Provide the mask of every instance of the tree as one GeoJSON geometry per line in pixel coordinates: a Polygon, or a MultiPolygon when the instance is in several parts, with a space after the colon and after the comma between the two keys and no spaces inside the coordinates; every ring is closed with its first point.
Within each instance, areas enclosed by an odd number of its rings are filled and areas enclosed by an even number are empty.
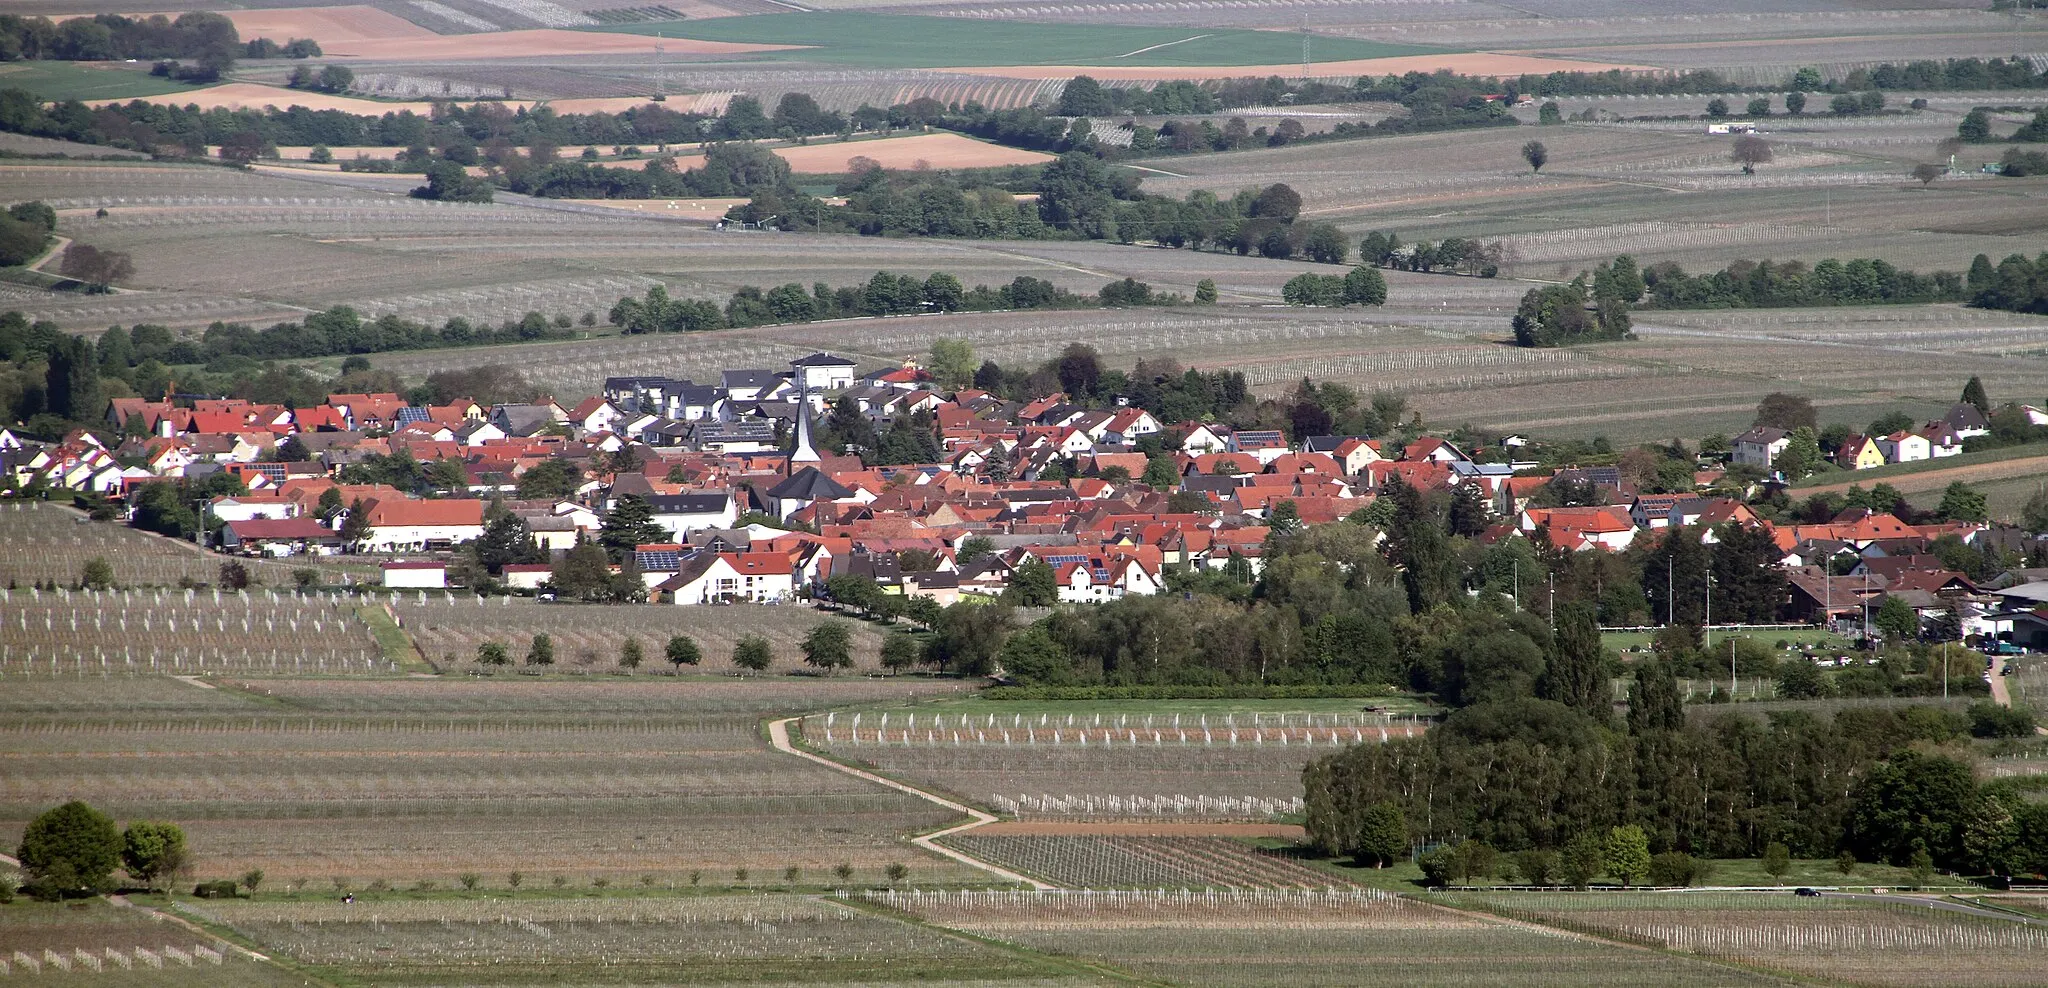
{"type": "Polygon", "coordinates": [[[603,521],[598,541],[613,564],[620,562],[639,545],[665,543],[673,537],[672,533],[654,520],[654,508],[642,495],[627,494],[619,500],[603,521]]]}
{"type": "Polygon", "coordinates": [[[129,254],[115,251],[105,251],[74,240],[65,250],[60,261],[60,274],[85,284],[94,292],[106,292],[114,283],[131,277],[135,270],[129,254]]]}
{"type": "Polygon", "coordinates": [[[476,650],[476,661],[478,665],[501,666],[510,664],[510,656],[507,647],[502,643],[494,641],[486,641],[478,646],[476,650]]]}
{"type": "Polygon", "coordinates": [[[1195,290],[1194,300],[1196,304],[1209,305],[1217,304],[1219,294],[1215,281],[1209,278],[1205,278],[1198,281],[1195,290]]]}
{"type": "Polygon", "coordinates": [[[1326,224],[1313,225],[1303,243],[1303,251],[1310,259],[1319,263],[1334,264],[1345,263],[1349,248],[1348,239],[1336,226],[1326,224]]]}
{"type": "Polygon", "coordinates": [[[619,664],[622,668],[635,669],[639,667],[644,658],[644,649],[638,637],[629,635],[622,644],[619,660],[619,664]]]}
{"type": "Polygon", "coordinates": [[[1956,137],[1965,142],[1976,143],[1988,141],[1991,137],[1990,119],[1987,111],[1980,106],[1968,112],[1959,124],[1956,137]]]}
{"type": "Polygon", "coordinates": [[[371,532],[369,514],[362,500],[358,498],[351,502],[345,519],[337,534],[348,551],[354,552],[371,532]]]}
{"type": "Polygon", "coordinates": [[[1709,101],[1706,107],[1706,115],[1712,118],[1725,118],[1729,113],[1729,105],[1726,99],[1719,97],[1715,97],[1709,101]]]}
{"type": "Polygon", "coordinates": [[[1603,845],[1603,863],[1606,873],[1618,879],[1625,889],[1646,875],[1650,865],[1650,855],[1647,835],[1640,826],[1632,824],[1611,828],[1603,845]]]}
{"type": "Polygon", "coordinates": [[[1300,213],[1302,206],[1302,199],[1299,193],[1284,183],[1276,183],[1261,190],[1252,200],[1246,214],[1254,218],[1269,218],[1284,224],[1293,222],[1300,213]]]}
{"type": "Polygon", "coordinates": [[[1093,397],[1102,372],[1099,354],[1094,347],[1081,343],[1070,343],[1062,351],[1056,363],[1056,371],[1061,387],[1070,395],[1077,398],[1093,397]]]}
{"type": "Polygon", "coordinates": [[[1791,868],[1791,856],[1788,847],[1780,842],[1772,842],[1765,848],[1762,858],[1762,869],[1775,880],[1782,881],[1791,868]]]}
{"type": "Polygon", "coordinates": [[[955,390],[971,386],[977,365],[972,347],[963,340],[942,337],[932,341],[930,358],[930,370],[938,384],[945,388],[955,390]]]}
{"type": "Polygon", "coordinates": [[[152,887],[156,879],[173,875],[184,865],[186,854],[185,834],[178,825],[162,822],[138,821],[130,824],[123,833],[121,857],[124,868],[132,877],[152,887]]]}
{"type": "Polygon", "coordinates": [[[1763,95],[1749,100],[1746,106],[1746,114],[1753,117],[1765,117],[1771,115],[1771,100],[1763,95]]]}
{"type": "Polygon", "coordinates": [[[2048,532],[2048,484],[2036,489],[2022,508],[2021,517],[2021,525],[2030,533],[2048,532]]]}
{"type": "Polygon", "coordinates": [[[1538,684],[1538,695],[1581,711],[1602,722],[1609,720],[1612,711],[1611,688],[1595,608],[1590,604],[1574,602],[1562,605],[1556,615],[1551,654],[1538,684]]]}
{"type": "Polygon", "coordinates": [[[972,535],[963,540],[956,549],[956,564],[964,566],[991,554],[997,549],[993,539],[985,535],[972,535]]]}
{"type": "Polygon", "coordinates": [[[1972,522],[1984,522],[1987,517],[1987,505],[1985,495],[1961,481],[1953,481],[1945,490],[1936,511],[1940,516],[1951,521],[1972,522]]]}
{"type": "Polygon", "coordinates": [[[554,564],[549,580],[558,594],[583,600],[600,600],[608,596],[611,571],[604,550],[595,542],[582,539],[554,564]]]}
{"type": "Polygon", "coordinates": [[[1807,98],[1804,92],[1795,91],[1786,93],[1783,98],[1784,104],[1788,113],[1795,116],[1803,113],[1807,103],[1807,98]]]}
{"type": "Polygon", "coordinates": [[[552,665],[554,661],[554,652],[551,636],[545,633],[537,633],[532,637],[525,661],[528,666],[545,666],[552,665]]]}
{"type": "Polygon", "coordinates": [[[1991,415],[1991,405],[1985,388],[1979,376],[1972,375],[1967,382],[1961,394],[1961,402],[1969,404],[1977,408],[1979,412],[1987,416],[1991,415]]]}
{"type": "Polygon", "coordinates": [[[1802,427],[1817,428],[1817,415],[1810,399],[1804,396],[1774,391],[1760,400],[1751,427],[1769,427],[1790,431],[1802,427]]]}
{"type": "Polygon", "coordinates": [[[106,409],[106,400],[102,391],[96,351],[91,341],[82,337],[73,337],[68,340],[56,342],[47,350],[48,365],[45,375],[45,408],[59,417],[81,422],[96,422],[106,409]]]}
{"type": "Polygon", "coordinates": [[[1377,268],[1361,265],[1345,275],[1343,281],[1344,303],[1376,306],[1385,304],[1388,297],[1387,281],[1377,268]]]}
{"type": "Polygon", "coordinates": [[[1875,625],[1888,641],[1896,643],[1909,642],[1919,637],[1919,619],[1915,611],[1900,598],[1888,595],[1879,607],[1873,620],[1875,625]]]}
{"type": "Polygon", "coordinates": [[[920,649],[916,640],[909,633],[895,632],[886,635],[880,649],[880,660],[883,667],[892,673],[899,674],[917,663],[920,649]]]}
{"type": "Polygon", "coordinates": [[[1553,851],[1539,848],[1528,848],[1514,854],[1511,859],[1515,872],[1522,884],[1534,886],[1550,886],[1558,869],[1558,857],[1553,851]]]}
{"type": "Polygon", "coordinates": [[[115,580],[113,567],[104,557],[96,556],[87,561],[82,567],[80,581],[82,587],[93,590],[106,590],[112,588],[115,580]]]}
{"type": "Polygon", "coordinates": [[[1577,835],[1565,845],[1559,860],[1561,875],[1566,883],[1582,891],[1603,871],[1605,859],[1604,843],[1597,833],[1587,831],[1577,835]]]}
{"type": "Polygon", "coordinates": [[[1857,856],[1852,852],[1844,850],[1835,858],[1835,866],[1838,872],[1845,876],[1852,875],[1858,864],[1857,856]]]}
{"type": "Polygon", "coordinates": [[[1934,870],[1934,861],[1930,852],[1926,847],[1922,846],[1915,849],[1910,858],[1908,866],[1913,876],[1915,887],[1924,888],[1930,883],[1934,870]]]}
{"type": "Polygon", "coordinates": [[[664,648],[664,658],[676,667],[678,674],[684,665],[695,666],[701,662],[702,652],[697,642],[689,635],[673,635],[667,641],[664,648]]]}
{"type": "Polygon", "coordinates": [[[251,577],[246,566],[238,560],[231,560],[218,567],[217,584],[221,589],[238,592],[247,589],[251,582],[251,577]]]}
{"type": "Polygon", "coordinates": [[[813,627],[803,640],[800,646],[805,662],[813,667],[830,671],[852,665],[851,646],[851,634],[846,621],[829,619],[813,627]]]}
{"type": "Polygon", "coordinates": [[[766,638],[756,634],[749,634],[741,637],[735,644],[732,656],[732,662],[739,667],[755,672],[765,671],[773,662],[773,647],[766,638]]]}
{"type": "Polygon", "coordinates": [[[1742,166],[1743,174],[1754,174],[1757,165],[1769,163],[1774,159],[1773,149],[1769,142],[1762,138],[1752,134],[1745,134],[1737,137],[1732,146],[1730,156],[1732,160],[1742,166]]]}
{"type": "Polygon", "coordinates": [[[1004,599],[1019,606],[1032,607],[1050,606],[1057,602],[1057,578],[1049,564],[1032,557],[1015,568],[1004,592],[1004,599]]]}
{"type": "Polygon", "coordinates": [[[1381,868],[1398,860],[1409,851],[1410,842],[1405,816],[1400,806],[1390,801],[1384,801],[1367,808],[1360,818],[1355,855],[1359,862],[1371,862],[1374,868],[1381,868]]]}
{"type": "Polygon", "coordinates": [[[1910,177],[1923,183],[1923,188],[1927,187],[1933,181],[1945,174],[1946,170],[1944,166],[1938,164],[1922,162],[1914,165],[1909,172],[1910,177]]]}
{"type": "Polygon", "coordinates": [[[119,863],[123,845],[112,818],[81,801],[73,801],[42,813],[28,824],[15,856],[30,880],[31,892],[41,898],[56,898],[103,889],[114,867],[119,863]]]}
{"type": "Polygon", "coordinates": [[[1546,147],[1542,142],[1533,140],[1524,144],[1521,149],[1521,154],[1524,159],[1532,168],[1532,173],[1540,173],[1541,168],[1548,162],[1548,152],[1546,147]]]}

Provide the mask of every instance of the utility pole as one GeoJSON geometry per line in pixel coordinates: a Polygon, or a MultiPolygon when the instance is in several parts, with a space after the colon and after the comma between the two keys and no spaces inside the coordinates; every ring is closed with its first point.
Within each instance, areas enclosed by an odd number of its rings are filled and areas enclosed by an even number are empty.
{"type": "Polygon", "coordinates": [[[1553,638],[1555,634],[1555,623],[1554,606],[1555,600],[1554,573],[1550,573],[1548,579],[1549,588],[1548,595],[1548,618],[1553,638]]]}
{"type": "Polygon", "coordinates": [[[1736,689],[1739,684],[1737,676],[1736,657],[1736,641],[1732,636],[1729,640],[1730,650],[1730,665],[1731,675],[1730,702],[1733,702],[1736,689]]]}

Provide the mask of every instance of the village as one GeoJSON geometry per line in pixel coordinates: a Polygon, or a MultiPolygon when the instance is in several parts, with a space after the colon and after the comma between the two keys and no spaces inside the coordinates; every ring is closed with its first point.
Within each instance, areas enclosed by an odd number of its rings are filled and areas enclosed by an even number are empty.
{"type": "MultiPolygon", "coordinates": [[[[1274,533],[1350,520],[1368,522],[1389,483],[1455,497],[1484,511],[1473,542],[1534,538],[1553,551],[1615,554],[1680,529],[1711,545],[1727,525],[1769,534],[1788,589],[1774,620],[1869,635],[1872,615],[1894,599],[1954,637],[2048,645],[2047,587],[2037,571],[1965,574],[1931,553],[1942,539],[2021,561],[2038,554],[2031,534],[1977,520],[1909,524],[1886,512],[1856,506],[1812,523],[1771,523],[1750,507],[1797,438],[1790,429],[1759,427],[1727,441],[1725,459],[1700,455],[1687,492],[1641,492],[1617,466],[1545,468],[1517,457],[1524,438],[1470,451],[1435,435],[1392,444],[1366,435],[1298,435],[1197,421],[1163,422],[1138,406],[1087,407],[1058,392],[1020,403],[974,388],[944,390],[915,362],[858,375],[856,360],[817,352],[779,369],[728,369],[715,384],[648,376],[609,377],[600,395],[525,403],[411,405],[399,393],[331,394],[324,405],[297,409],[236,399],[111,400],[106,424],[127,437],[112,447],[84,429],[45,447],[0,434],[0,456],[15,491],[68,491],[121,506],[132,522],[150,486],[196,491],[203,544],[226,557],[375,557],[386,590],[471,590],[665,605],[776,604],[826,597],[835,576],[870,581],[899,607],[1002,597],[1022,567],[1043,564],[1058,603],[1094,603],[1171,592],[1176,574],[1220,574],[1252,584],[1274,533]],[[908,426],[932,453],[931,462],[870,467],[857,446],[835,454],[816,438],[824,423],[851,410],[877,434],[908,426]],[[599,576],[564,576],[575,549],[605,543],[599,576]],[[363,473],[410,463],[409,483],[361,482],[363,473]]],[[[1881,436],[1849,435],[1832,441],[1832,462],[1845,471],[1954,455],[1991,428],[1984,412],[1964,401],[1942,418],[1881,436]]],[[[2048,414],[2018,405],[2038,425],[2048,414]]]]}

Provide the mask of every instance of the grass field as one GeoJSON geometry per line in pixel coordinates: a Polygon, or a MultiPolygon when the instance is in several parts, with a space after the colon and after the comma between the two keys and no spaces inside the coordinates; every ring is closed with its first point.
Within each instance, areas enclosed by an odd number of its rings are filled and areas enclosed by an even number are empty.
{"type": "MultiPolygon", "coordinates": [[[[1018,22],[992,22],[904,15],[813,12],[693,21],[647,22],[604,27],[595,30],[735,43],[806,46],[799,50],[760,53],[752,58],[893,68],[1030,65],[1179,66],[1254,65],[1300,62],[1302,42],[1298,34],[1223,29],[1200,31],[1172,27],[1092,26],[1018,22]]],[[[1432,54],[1443,49],[1326,36],[1315,41],[1313,57],[1326,61],[1432,54]]]]}
{"type": "Polygon", "coordinates": [[[146,65],[111,62],[61,62],[35,60],[0,64],[0,88],[24,89],[44,101],[128,99],[194,91],[200,87],[150,75],[146,65]]]}

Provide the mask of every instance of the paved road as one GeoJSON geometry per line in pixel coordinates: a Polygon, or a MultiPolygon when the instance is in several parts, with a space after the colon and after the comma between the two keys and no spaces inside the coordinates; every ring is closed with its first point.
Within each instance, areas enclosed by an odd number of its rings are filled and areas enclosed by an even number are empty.
{"type": "Polygon", "coordinates": [[[1992,698],[1998,705],[2008,707],[2012,706],[2009,688],[2004,672],[2006,661],[2005,656],[1992,656],[1988,679],[1992,698]]]}
{"type": "Polygon", "coordinates": [[[853,768],[794,747],[789,740],[788,724],[800,719],[792,717],[771,722],[768,726],[771,745],[778,751],[820,764],[837,771],[920,798],[971,818],[965,822],[930,834],[913,838],[912,843],[924,849],[994,875],[1007,881],[1028,885],[1037,890],[1049,890],[1057,887],[998,866],[936,843],[939,839],[997,822],[997,818],[984,812],[867,771],[853,768]]]}

